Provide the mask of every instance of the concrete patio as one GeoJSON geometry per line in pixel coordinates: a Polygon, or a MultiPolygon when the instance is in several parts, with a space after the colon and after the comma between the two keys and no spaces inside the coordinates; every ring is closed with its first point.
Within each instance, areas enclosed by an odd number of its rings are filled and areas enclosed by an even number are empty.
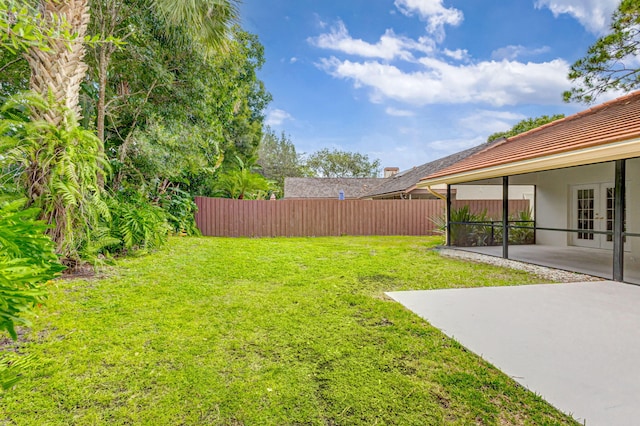
{"type": "MultiPolygon", "coordinates": [[[[563,247],[535,244],[537,245],[509,245],[509,259],[518,261],[591,275],[608,279],[612,279],[613,269],[613,254],[611,250],[587,248],[572,246],[563,247]]],[[[634,257],[627,251],[624,261],[624,281],[629,283],[640,284],[640,259],[634,257]]],[[[486,246],[484,247],[451,247],[459,250],[468,251],[488,255],[502,257],[502,246],[486,246]]]]}
{"type": "Polygon", "coordinates": [[[392,292],[387,294],[475,353],[481,356],[518,382],[537,394],[562,411],[572,415],[580,422],[589,425],[624,425],[635,424],[640,416],[640,287],[611,281],[596,282],[421,291],[392,292]]]}

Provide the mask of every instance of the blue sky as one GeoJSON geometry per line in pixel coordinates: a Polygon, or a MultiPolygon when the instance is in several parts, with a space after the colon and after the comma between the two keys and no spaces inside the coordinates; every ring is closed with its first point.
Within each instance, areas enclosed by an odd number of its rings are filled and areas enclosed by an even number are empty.
{"type": "Polygon", "coordinates": [[[507,129],[524,118],[561,113],[569,115],[584,109],[584,105],[563,103],[560,94],[571,86],[566,77],[570,65],[585,54],[588,47],[600,36],[607,32],[610,17],[620,0],[248,0],[244,0],[240,9],[243,29],[258,35],[265,48],[266,63],[259,75],[274,98],[267,111],[267,122],[275,131],[288,133],[299,152],[308,154],[323,148],[360,152],[381,160],[382,166],[397,166],[404,170],[484,142],[489,134],[507,129]]]}

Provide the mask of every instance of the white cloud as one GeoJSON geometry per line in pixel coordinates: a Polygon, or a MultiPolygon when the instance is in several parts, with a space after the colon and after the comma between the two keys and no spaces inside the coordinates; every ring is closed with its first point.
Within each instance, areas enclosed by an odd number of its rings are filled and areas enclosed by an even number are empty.
{"type": "Polygon", "coordinates": [[[265,124],[269,126],[278,126],[282,124],[286,120],[290,120],[294,118],[287,112],[283,110],[279,109],[275,109],[268,112],[265,120],[265,124]]]}
{"type": "Polygon", "coordinates": [[[297,62],[298,60],[299,59],[295,57],[291,57],[289,61],[292,64],[297,62]]]}
{"type": "Polygon", "coordinates": [[[621,0],[536,0],[535,7],[540,9],[547,7],[556,17],[562,14],[569,14],[581,23],[586,29],[595,34],[601,35],[607,32],[611,17],[621,0]]]}
{"type": "Polygon", "coordinates": [[[542,63],[524,63],[512,61],[486,61],[465,65],[453,65],[435,58],[425,57],[419,60],[424,70],[406,72],[394,66],[373,61],[357,62],[333,58],[323,58],[318,66],[334,77],[351,80],[356,88],[369,88],[372,100],[378,102],[386,98],[414,105],[423,105],[439,103],[451,104],[478,103],[499,106],[526,103],[557,104],[561,102],[560,93],[569,88],[569,83],[566,77],[569,67],[566,61],[559,59],[542,63]]]}
{"type": "Polygon", "coordinates": [[[443,53],[447,56],[453,59],[460,61],[469,59],[469,55],[467,50],[465,49],[458,49],[454,50],[444,49],[443,53]]]}
{"type": "Polygon", "coordinates": [[[521,114],[507,111],[481,110],[476,110],[471,114],[458,120],[458,124],[463,128],[470,130],[478,134],[484,134],[489,135],[501,131],[509,130],[515,123],[528,117],[521,114]]]}
{"type": "Polygon", "coordinates": [[[399,58],[405,60],[411,60],[413,57],[412,51],[425,53],[429,53],[433,51],[435,46],[433,41],[425,37],[423,37],[416,41],[406,37],[398,36],[389,28],[376,44],[369,43],[360,39],[355,39],[350,36],[346,27],[342,21],[338,21],[331,29],[329,33],[322,34],[317,37],[309,38],[308,42],[320,48],[327,49],[358,56],[370,58],[378,58],[388,60],[399,58]]]}
{"type": "Polygon", "coordinates": [[[391,107],[387,107],[385,111],[388,115],[399,117],[408,117],[415,116],[415,112],[409,110],[399,109],[391,107]]]}
{"type": "Polygon", "coordinates": [[[549,52],[550,48],[546,46],[539,48],[527,48],[521,45],[510,45],[498,49],[492,52],[491,58],[495,60],[514,60],[520,57],[525,56],[533,56],[549,52]]]}
{"type": "Polygon", "coordinates": [[[443,0],[395,0],[395,6],[404,14],[410,16],[416,13],[424,20],[428,23],[427,28],[428,32],[434,35],[441,42],[444,38],[444,25],[457,26],[463,21],[463,14],[460,10],[453,8],[446,8],[443,4],[443,0]]]}

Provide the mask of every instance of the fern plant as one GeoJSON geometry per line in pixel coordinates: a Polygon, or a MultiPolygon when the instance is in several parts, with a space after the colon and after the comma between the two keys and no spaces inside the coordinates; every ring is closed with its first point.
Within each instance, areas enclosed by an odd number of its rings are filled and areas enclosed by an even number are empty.
{"type": "Polygon", "coordinates": [[[119,244],[110,248],[118,250],[145,250],[159,247],[165,243],[171,228],[168,221],[168,214],[160,207],[152,204],[141,194],[127,194],[129,195],[109,199],[108,203],[111,211],[111,220],[109,224],[111,238],[119,239],[119,244]]]}
{"type": "MultiPolygon", "coordinates": [[[[24,210],[26,200],[0,201],[0,332],[7,332],[12,339],[16,340],[18,336],[16,326],[30,326],[29,317],[35,307],[46,299],[46,289],[43,284],[58,275],[64,268],[59,262],[54,250],[54,243],[44,233],[47,227],[45,223],[36,220],[39,211],[33,208],[24,210]]],[[[24,370],[36,365],[33,357],[10,353],[0,356],[0,386],[5,389],[14,385],[20,378],[24,370]]]]}
{"type": "Polygon", "coordinates": [[[190,194],[178,188],[169,188],[160,198],[161,207],[167,212],[167,219],[171,227],[174,234],[183,235],[200,235],[200,232],[195,223],[195,214],[197,211],[197,206],[190,194]]]}
{"type": "Polygon", "coordinates": [[[50,100],[45,100],[31,92],[10,97],[0,108],[0,168],[11,171],[11,177],[18,187],[24,188],[29,204],[41,209],[41,219],[51,225],[47,231],[56,244],[56,250],[63,258],[72,263],[80,259],[79,251],[88,237],[87,233],[91,231],[90,220],[96,216],[93,207],[104,208],[100,200],[102,193],[97,177],[109,171],[109,165],[102,153],[101,143],[93,133],[82,128],[71,111],[63,110],[64,120],[57,126],[44,122],[33,122],[28,119],[28,111],[61,109],[50,100]]]}
{"type": "Polygon", "coordinates": [[[29,209],[23,210],[25,199],[11,202],[6,202],[0,206],[0,331],[7,331],[12,338],[18,338],[15,329],[16,325],[29,325],[29,320],[22,315],[29,312],[33,307],[44,299],[45,292],[41,284],[51,279],[64,269],[60,264],[54,252],[52,242],[44,233],[47,225],[35,219],[38,213],[37,209],[29,209]]]}

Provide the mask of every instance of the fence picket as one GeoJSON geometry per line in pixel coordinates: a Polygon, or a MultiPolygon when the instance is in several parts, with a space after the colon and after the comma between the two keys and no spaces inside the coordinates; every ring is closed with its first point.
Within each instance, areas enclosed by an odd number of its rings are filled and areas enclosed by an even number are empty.
{"type": "MultiPolygon", "coordinates": [[[[259,200],[238,200],[217,198],[195,197],[198,210],[195,216],[197,226],[204,236],[241,237],[371,235],[432,235],[436,232],[435,225],[429,218],[443,215],[445,205],[443,200],[279,200],[275,201],[259,200]]],[[[468,204],[472,212],[479,213],[486,210],[487,216],[499,220],[502,214],[502,200],[482,200],[464,201],[458,200],[451,203],[454,209],[468,204]]],[[[529,200],[511,200],[508,205],[512,214],[518,211],[529,209],[529,200]]]]}

